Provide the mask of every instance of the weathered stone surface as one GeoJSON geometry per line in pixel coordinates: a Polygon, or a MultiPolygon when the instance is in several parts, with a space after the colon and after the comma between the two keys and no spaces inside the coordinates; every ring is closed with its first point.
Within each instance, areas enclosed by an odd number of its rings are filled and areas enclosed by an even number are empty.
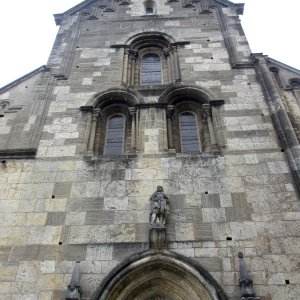
{"type": "Polygon", "coordinates": [[[145,5],[153,2],[134,0],[129,3],[125,1],[88,1],[71,12],[56,17],[60,30],[48,63],[49,70],[41,70],[20,80],[0,91],[0,218],[0,299],[46,300],[61,299],[71,276],[76,261],[80,259],[82,299],[89,299],[113,268],[133,255],[137,257],[152,247],[149,241],[149,199],[158,185],[162,185],[170,200],[170,210],[166,220],[166,242],[162,248],[189,258],[204,268],[220,285],[230,300],[240,298],[238,283],[239,275],[237,253],[243,251],[257,295],[266,300],[299,299],[300,214],[297,176],[299,160],[299,89],[294,86],[293,80],[299,80],[298,71],[266,58],[267,72],[261,73],[262,61],[257,65],[249,60],[250,50],[238,19],[239,4],[232,5],[227,1],[178,1],[155,0],[154,15],[145,15],[145,5]],[[105,149],[108,119],[115,114],[123,114],[125,119],[124,155],[110,156],[99,148],[105,149]],[[202,152],[182,153],[182,131],[180,117],[183,112],[194,112],[202,152]],[[160,50],[161,84],[150,86],[140,84],[139,64],[144,54],[160,50]],[[93,120],[97,114],[95,137],[89,144],[93,120]],[[143,44],[142,32],[153,45],[150,50],[143,44]],[[142,47],[133,58],[133,40],[142,47]],[[9,108],[2,111],[2,101],[9,101],[9,108]],[[135,61],[130,68],[126,59],[135,61]],[[154,45],[165,38],[158,48],[154,45]],[[134,82],[127,80],[131,74],[134,82]]]}

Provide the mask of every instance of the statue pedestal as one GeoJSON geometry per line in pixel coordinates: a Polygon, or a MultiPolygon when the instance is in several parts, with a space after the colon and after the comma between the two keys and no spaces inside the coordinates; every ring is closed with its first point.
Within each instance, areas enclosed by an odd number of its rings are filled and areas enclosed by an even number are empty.
{"type": "Polygon", "coordinates": [[[166,248],[167,244],[166,243],[166,228],[163,226],[151,226],[150,229],[149,234],[149,238],[150,248],[153,249],[159,249],[166,248]]]}

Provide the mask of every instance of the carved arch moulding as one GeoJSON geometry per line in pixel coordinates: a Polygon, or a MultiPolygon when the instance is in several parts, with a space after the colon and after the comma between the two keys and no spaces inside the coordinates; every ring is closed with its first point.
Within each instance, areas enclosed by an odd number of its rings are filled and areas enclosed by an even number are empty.
{"type": "MultiPolygon", "coordinates": [[[[135,87],[149,85],[151,85],[151,80],[149,81],[143,82],[142,75],[144,75],[142,71],[143,61],[143,57],[152,55],[156,57],[160,64],[160,78],[159,82],[156,80],[152,81],[154,85],[167,85],[181,82],[181,75],[178,56],[178,47],[188,44],[190,42],[176,42],[170,35],[160,32],[156,32],[151,32],[138,33],[132,36],[125,41],[124,44],[118,44],[110,46],[113,48],[122,48],[124,52],[123,57],[123,63],[122,84],[126,86],[135,87]]],[[[154,74],[149,74],[150,78],[154,74]]]]}
{"type": "Polygon", "coordinates": [[[118,265],[104,280],[93,296],[91,300],[114,300],[137,299],[141,300],[156,299],[155,297],[161,297],[158,299],[169,300],[197,299],[206,300],[228,300],[227,296],[219,285],[203,267],[194,261],[183,256],[166,250],[161,251],[151,250],[141,254],[137,254],[118,265]]]}

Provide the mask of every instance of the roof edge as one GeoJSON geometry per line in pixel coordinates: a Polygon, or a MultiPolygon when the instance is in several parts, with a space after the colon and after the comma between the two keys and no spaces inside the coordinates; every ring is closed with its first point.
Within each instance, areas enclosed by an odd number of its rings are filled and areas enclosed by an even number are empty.
{"type": "Polygon", "coordinates": [[[62,13],[54,14],[54,18],[56,25],[61,25],[62,20],[65,15],[71,15],[76,13],[80,10],[84,8],[90,4],[97,1],[98,0],[86,0],[79,3],[71,8],[62,13]]]}
{"type": "Polygon", "coordinates": [[[290,71],[296,73],[300,76],[300,70],[283,63],[272,58],[268,57],[267,59],[269,63],[276,65],[277,65],[290,71]]]}
{"type": "Polygon", "coordinates": [[[15,80],[11,82],[0,88],[0,93],[2,93],[13,87],[26,80],[34,76],[39,73],[46,71],[50,70],[49,69],[46,65],[43,65],[38,68],[30,72],[15,80]]]}
{"type": "Polygon", "coordinates": [[[214,0],[218,3],[222,5],[230,7],[234,7],[235,10],[238,15],[243,15],[244,11],[244,5],[246,4],[242,3],[234,3],[228,0],[214,0]]]}

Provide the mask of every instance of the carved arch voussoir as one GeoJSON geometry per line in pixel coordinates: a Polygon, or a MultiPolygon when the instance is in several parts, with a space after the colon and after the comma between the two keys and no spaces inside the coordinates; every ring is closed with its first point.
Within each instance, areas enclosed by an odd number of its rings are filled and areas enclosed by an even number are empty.
{"type": "Polygon", "coordinates": [[[186,99],[192,99],[202,104],[207,103],[214,100],[215,99],[213,95],[207,90],[206,89],[193,86],[179,85],[173,85],[164,91],[159,98],[158,102],[161,103],[168,103],[166,104],[172,105],[178,101],[180,101],[185,98],[186,99]]]}
{"type": "Polygon", "coordinates": [[[115,87],[117,88],[112,88],[107,90],[103,92],[97,93],[91,97],[91,98],[84,107],[100,108],[100,109],[110,104],[112,104],[116,101],[121,102],[123,102],[129,106],[133,106],[137,104],[144,103],[144,99],[143,98],[138,92],[133,90],[129,88],[115,87]]]}

